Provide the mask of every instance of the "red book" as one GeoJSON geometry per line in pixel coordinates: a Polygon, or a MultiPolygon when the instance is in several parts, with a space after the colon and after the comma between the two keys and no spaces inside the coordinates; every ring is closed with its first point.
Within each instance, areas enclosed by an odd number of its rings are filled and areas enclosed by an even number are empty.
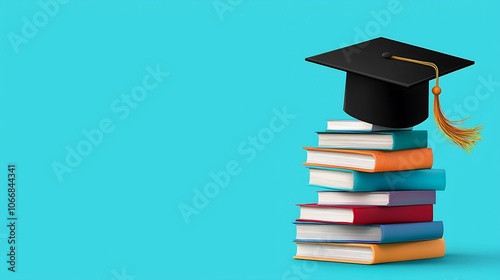
{"type": "Polygon", "coordinates": [[[433,220],[433,204],[422,205],[400,206],[328,206],[313,204],[300,204],[300,217],[296,221],[326,222],[352,224],[381,224],[400,223],[423,222],[428,222],[433,220]]]}

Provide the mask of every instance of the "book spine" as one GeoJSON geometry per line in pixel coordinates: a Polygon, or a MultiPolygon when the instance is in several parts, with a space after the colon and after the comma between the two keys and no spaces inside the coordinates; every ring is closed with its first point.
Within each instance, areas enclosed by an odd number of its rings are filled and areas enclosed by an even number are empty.
{"type": "Polygon", "coordinates": [[[385,206],[362,208],[353,208],[354,215],[352,224],[379,224],[402,223],[429,222],[433,220],[433,207],[432,203],[427,205],[399,206],[395,206],[389,207],[385,206]]]}
{"type": "Polygon", "coordinates": [[[352,191],[383,191],[418,190],[445,190],[446,181],[445,170],[439,169],[422,169],[420,170],[401,171],[391,172],[370,173],[362,172],[353,172],[354,181],[352,191]]]}
{"type": "Polygon", "coordinates": [[[438,239],[442,237],[444,231],[443,222],[439,221],[433,221],[435,222],[412,223],[392,224],[380,225],[382,236],[380,242],[383,243],[388,243],[407,242],[412,241],[427,240],[438,239]]]}
{"type": "Polygon", "coordinates": [[[427,140],[428,138],[427,131],[421,130],[415,131],[407,131],[395,132],[392,134],[393,140],[393,145],[392,150],[400,150],[418,148],[426,148],[428,144],[427,140]]]}
{"type": "Polygon", "coordinates": [[[436,204],[436,195],[435,191],[392,191],[387,193],[389,197],[389,202],[386,206],[394,206],[411,205],[432,204],[436,204]]]}
{"type": "Polygon", "coordinates": [[[444,239],[439,239],[422,241],[399,243],[390,244],[372,245],[373,254],[374,256],[371,264],[391,262],[404,261],[422,259],[442,257],[445,255],[445,244],[444,239]]]}
{"type": "Polygon", "coordinates": [[[414,149],[386,152],[382,154],[375,154],[375,166],[373,172],[395,171],[404,170],[409,170],[431,168],[433,163],[433,158],[432,149],[428,148],[420,148],[414,149]]]}

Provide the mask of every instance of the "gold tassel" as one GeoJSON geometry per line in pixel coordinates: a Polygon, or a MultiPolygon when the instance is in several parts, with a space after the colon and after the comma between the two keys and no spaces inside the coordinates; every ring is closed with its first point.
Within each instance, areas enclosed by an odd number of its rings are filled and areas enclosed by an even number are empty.
{"type": "Polygon", "coordinates": [[[436,83],[431,92],[434,94],[434,116],[435,122],[439,129],[441,135],[448,138],[454,144],[458,146],[470,154],[472,149],[477,143],[477,141],[481,140],[480,131],[482,128],[482,124],[472,128],[461,128],[460,126],[468,117],[458,121],[450,120],[443,114],[439,100],[439,94],[441,93],[441,89],[439,86],[439,71],[437,65],[431,62],[417,60],[393,55],[390,53],[385,53],[381,56],[388,58],[424,65],[434,68],[436,75],[436,83]]]}
{"type": "Polygon", "coordinates": [[[456,145],[463,149],[469,153],[471,153],[472,148],[477,144],[477,141],[481,140],[480,131],[482,128],[482,124],[472,128],[463,128],[459,127],[469,117],[465,118],[461,120],[449,120],[443,113],[440,105],[439,96],[441,92],[440,86],[436,86],[431,89],[434,95],[434,111],[435,123],[440,129],[441,134],[444,135],[456,145]]]}

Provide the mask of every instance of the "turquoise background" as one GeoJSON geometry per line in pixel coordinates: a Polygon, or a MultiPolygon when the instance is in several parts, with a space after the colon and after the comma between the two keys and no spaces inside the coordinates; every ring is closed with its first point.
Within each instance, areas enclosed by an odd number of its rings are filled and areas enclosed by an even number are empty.
{"type": "Polygon", "coordinates": [[[495,279],[500,278],[500,221],[498,217],[498,160],[500,87],[498,26],[500,6],[496,1],[289,1],[239,0],[203,1],[181,0],[62,1],[44,23],[43,10],[37,1],[0,1],[0,100],[0,178],[7,178],[7,163],[17,164],[18,224],[17,273],[7,272],[6,215],[7,179],[0,191],[0,279],[104,279],[108,280],[185,279],[495,279]],[[447,169],[447,190],[439,193],[434,217],[445,222],[447,257],[440,259],[372,266],[296,261],[291,258],[295,254],[293,221],[299,213],[294,204],[315,201],[315,191],[307,186],[308,173],[301,163],[306,159],[302,146],[315,145],[316,131],[325,129],[326,120],[348,118],[341,108],[345,73],[305,62],[303,58],[358,42],[365,34],[367,39],[382,36],[474,60],[477,64],[442,78],[442,105],[452,119],[471,114],[468,125],[484,124],[483,139],[470,155],[438,138],[431,118],[417,128],[429,130],[437,168],[447,169]],[[111,106],[124,106],[121,95],[128,96],[149,75],[146,67],[157,68],[170,74],[131,107],[128,115],[111,106]],[[59,180],[53,163],[66,164],[67,148],[75,150],[78,145],[88,154],[59,180]],[[36,14],[40,27],[16,47],[11,43],[12,33],[21,36],[25,18],[32,23],[36,14]],[[96,145],[86,146],[83,130],[95,131],[103,120],[111,126],[96,145]],[[210,195],[186,220],[181,213],[206,186],[210,195]],[[214,188],[212,173],[229,169],[232,173],[225,188],[214,188]],[[275,115],[285,110],[289,117],[284,122],[275,115]],[[250,137],[264,138],[254,147],[250,137]],[[213,3],[227,10],[218,13],[213,3]],[[486,88],[484,79],[496,82],[486,88]]]}

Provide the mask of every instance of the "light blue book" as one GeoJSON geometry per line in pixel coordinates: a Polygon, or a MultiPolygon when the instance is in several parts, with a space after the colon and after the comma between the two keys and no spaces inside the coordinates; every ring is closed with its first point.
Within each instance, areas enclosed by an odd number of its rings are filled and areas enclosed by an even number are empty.
{"type": "Polygon", "coordinates": [[[446,183],[445,169],[423,169],[400,171],[369,173],[344,169],[328,168],[312,166],[308,166],[310,173],[309,185],[325,188],[332,190],[367,192],[370,191],[393,191],[416,190],[444,190],[446,183]]]}
{"type": "Polygon", "coordinates": [[[428,134],[426,130],[415,130],[413,131],[399,131],[377,132],[372,132],[368,133],[364,132],[346,131],[333,131],[318,132],[318,148],[324,148],[349,149],[387,150],[399,150],[419,148],[423,148],[427,147],[428,134]]]}
{"type": "Polygon", "coordinates": [[[356,243],[392,243],[418,241],[427,240],[438,239],[442,237],[444,232],[443,222],[439,221],[415,223],[384,224],[374,225],[354,225],[336,224],[313,222],[304,222],[296,221],[296,237],[295,242],[317,242],[356,243]]]}

